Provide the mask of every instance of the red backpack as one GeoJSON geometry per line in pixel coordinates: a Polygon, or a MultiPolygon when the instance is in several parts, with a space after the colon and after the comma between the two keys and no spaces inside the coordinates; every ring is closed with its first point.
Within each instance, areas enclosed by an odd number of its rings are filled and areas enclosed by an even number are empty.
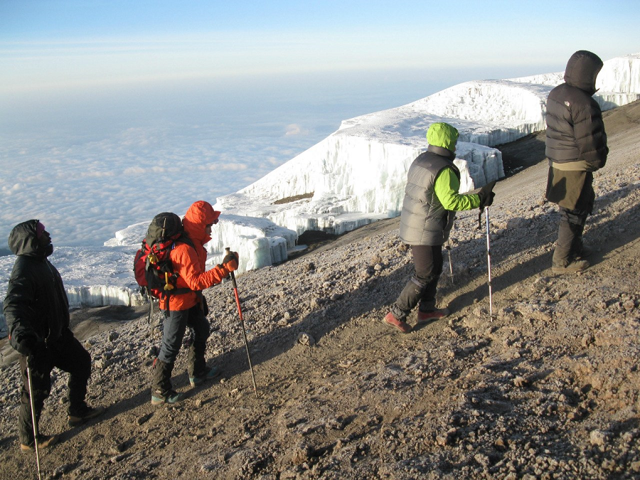
{"type": "Polygon", "coordinates": [[[159,299],[163,299],[170,295],[183,294],[192,290],[186,288],[177,288],[176,284],[178,276],[174,271],[170,258],[170,253],[175,247],[178,242],[191,244],[189,238],[185,236],[180,218],[176,214],[165,212],[155,216],[148,229],[147,234],[135,256],[133,267],[135,278],[143,295],[148,294],[159,299]]]}

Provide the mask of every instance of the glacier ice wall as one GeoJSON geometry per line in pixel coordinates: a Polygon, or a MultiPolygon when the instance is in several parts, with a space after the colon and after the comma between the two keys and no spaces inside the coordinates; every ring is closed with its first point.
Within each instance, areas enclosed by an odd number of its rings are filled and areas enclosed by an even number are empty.
{"type": "MultiPolygon", "coordinates": [[[[407,171],[412,161],[423,151],[424,147],[410,143],[384,143],[375,138],[362,135],[350,135],[346,129],[341,129],[284,165],[271,172],[260,180],[234,194],[219,198],[216,207],[222,211],[254,218],[264,217],[299,234],[307,230],[323,230],[337,235],[375,220],[397,216],[401,210],[407,171]],[[282,203],[285,199],[293,199],[306,193],[308,198],[282,203]]],[[[496,149],[459,141],[456,162],[462,173],[461,191],[468,191],[504,176],[501,153],[496,149]]]]}
{"type": "MultiPolygon", "coordinates": [[[[266,218],[300,234],[306,230],[322,230],[332,233],[341,233],[378,219],[398,215],[401,206],[407,169],[414,158],[427,147],[425,133],[431,123],[445,121],[457,127],[460,133],[455,162],[462,172],[461,192],[469,191],[504,176],[501,152],[495,146],[511,142],[545,128],[546,99],[551,89],[563,82],[563,72],[503,80],[470,81],[452,87],[406,105],[345,120],[336,132],[256,182],[234,194],[218,198],[217,208],[223,211],[252,218],[266,218]]],[[[598,77],[599,92],[595,97],[605,110],[640,98],[640,54],[616,58],[606,62],[598,77]]]]}

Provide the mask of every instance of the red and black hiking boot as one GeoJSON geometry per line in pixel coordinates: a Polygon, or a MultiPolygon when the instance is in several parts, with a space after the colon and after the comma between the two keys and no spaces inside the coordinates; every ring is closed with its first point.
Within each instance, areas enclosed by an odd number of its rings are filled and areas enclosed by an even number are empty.
{"type": "Polygon", "coordinates": [[[385,316],[383,321],[387,324],[396,328],[403,333],[409,333],[412,329],[410,325],[405,322],[401,320],[395,319],[397,318],[390,312],[385,316]]]}
{"type": "Polygon", "coordinates": [[[428,311],[418,311],[418,315],[417,324],[419,325],[423,325],[439,319],[445,317],[451,313],[446,307],[442,309],[436,309],[428,311]]]}

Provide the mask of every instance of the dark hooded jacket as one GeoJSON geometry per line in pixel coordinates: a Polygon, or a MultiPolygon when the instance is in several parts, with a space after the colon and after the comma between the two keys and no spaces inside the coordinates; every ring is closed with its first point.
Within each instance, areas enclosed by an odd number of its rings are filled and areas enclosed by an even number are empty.
{"type": "Polygon", "coordinates": [[[605,164],[608,152],[607,141],[601,110],[598,104],[592,97],[596,90],[596,78],[604,63],[597,55],[587,51],[577,51],[568,61],[564,77],[565,83],[554,88],[548,95],[546,121],[547,125],[546,138],[546,154],[552,167],[564,171],[575,171],[592,172],[602,168],[605,164]]]}
{"type": "Polygon", "coordinates": [[[69,309],[68,300],[59,271],[48,261],[45,247],[40,244],[36,234],[37,220],[31,220],[14,226],[8,239],[9,247],[17,257],[10,278],[7,292],[4,302],[4,314],[8,324],[11,346],[20,351],[20,344],[28,337],[52,346],[69,327],[69,309]]]}

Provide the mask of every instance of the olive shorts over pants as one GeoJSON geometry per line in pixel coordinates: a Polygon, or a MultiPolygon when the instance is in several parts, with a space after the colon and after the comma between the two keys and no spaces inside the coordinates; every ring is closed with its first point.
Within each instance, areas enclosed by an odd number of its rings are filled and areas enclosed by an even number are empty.
{"type": "Polygon", "coordinates": [[[558,237],[552,261],[553,266],[565,267],[577,257],[581,255],[583,250],[582,237],[587,218],[592,213],[595,199],[595,193],[593,187],[593,176],[592,172],[576,171],[564,171],[553,168],[549,168],[546,196],[549,201],[558,204],[560,216],[558,224],[558,237]]]}

